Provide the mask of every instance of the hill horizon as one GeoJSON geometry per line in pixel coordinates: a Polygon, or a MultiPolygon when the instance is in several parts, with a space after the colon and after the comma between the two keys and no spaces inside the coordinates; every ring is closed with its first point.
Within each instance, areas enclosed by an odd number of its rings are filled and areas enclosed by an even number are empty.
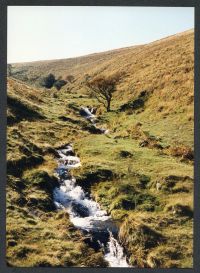
{"type": "Polygon", "coordinates": [[[167,36],[162,37],[164,38],[154,40],[148,43],[131,45],[129,46],[112,48],[104,51],[93,52],[86,54],[69,57],[56,58],[52,59],[43,59],[30,61],[22,62],[9,62],[8,64],[14,65],[18,65],[22,64],[24,65],[28,65],[36,63],[45,62],[51,62],[65,60],[69,60],[78,58],[94,56],[95,55],[107,53],[114,52],[121,50],[124,50],[133,48],[141,46],[150,45],[160,41],[162,41],[166,39],[171,38],[177,35],[182,35],[187,33],[194,32],[194,28],[191,28],[184,31],[175,33],[171,35],[167,36]]]}
{"type": "Polygon", "coordinates": [[[145,268],[193,268],[193,240],[194,124],[194,30],[189,30],[147,44],[87,55],[82,57],[8,65],[7,134],[7,260],[8,266],[43,267],[122,267],[145,268]]]}

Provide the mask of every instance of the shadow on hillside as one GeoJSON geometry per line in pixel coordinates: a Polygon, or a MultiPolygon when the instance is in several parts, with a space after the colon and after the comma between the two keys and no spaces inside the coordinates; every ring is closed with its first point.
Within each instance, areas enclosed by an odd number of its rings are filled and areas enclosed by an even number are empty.
{"type": "Polygon", "coordinates": [[[32,121],[38,119],[44,119],[44,116],[43,116],[35,110],[30,108],[30,106],[26,105],[20,101],[16,98],[15,98],[8,96],[7,99],[7,104],[11,111],[13,115],[7,117],[7,123],[8,125],[12,125],[15,123],[20,121],[24,119],[27,120],[32,121]]]}

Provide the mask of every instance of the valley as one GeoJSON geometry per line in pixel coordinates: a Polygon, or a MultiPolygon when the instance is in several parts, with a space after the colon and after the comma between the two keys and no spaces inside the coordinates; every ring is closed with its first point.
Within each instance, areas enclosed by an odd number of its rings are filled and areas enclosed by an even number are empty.
{"type": "MultiPolygon", "coordinates": [[[[69,171],[76,180],[76,186],[82,189],[91,202],[99,205],[100,211],[105,211],[117,229],[116,238],[111,236],[110,243],[116,240],[123,249],[127,264],[132,267],[167,268],[191,268],[193,264],[193,175],[194,145],[193,141],[194,129],[194,31],[190,30],[146,45],[125,48],[71,59],[12,64],[8,75],[7,152],[7,260],[8,266],[87,267],[107,267],[112,265],[106,260],[104,247],[94,247],[90,237],[74,224],[68,210],[58,208],[55,203],[55,190],[60,188],[60,181],[56,173],[59,158],[58,151],[73,142],[73,151],[81,161],[81,165],[69,171]],[[111,77],[118,72],[122,75],[113,94],[110,111],[106,111],[105,107],[90,94],[87,85],[87,81],[96,77],[111,77]],[[54,86],[48,89],[40,85],[41,79],[52,73],[58,79],[65,80],[66,84],[59,90],[54,86]],[[96,108],[95,123],[81,114],[81,109],[96,108]],[[99,128],[106,129],[102,132],[99,128]]],[[[82,219],[89,217],[82,215],[82,219]]]]}

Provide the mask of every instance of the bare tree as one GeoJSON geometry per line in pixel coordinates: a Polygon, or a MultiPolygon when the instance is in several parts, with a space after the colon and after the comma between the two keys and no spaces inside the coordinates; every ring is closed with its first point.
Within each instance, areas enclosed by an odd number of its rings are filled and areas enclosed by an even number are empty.
{"type": "Polygon", "coordinates": [[[86,85],[89,89],[92,95],[93,96],[102,104],[103,104],[107,111],[108,112],[110,111],[111,103],[113,96],[113,94],[116,90],[116,86],[117,84],[120,80],[122,76],[122,73],[116,73],[107,77],[103,76],[99,76],[87,81],[86,80],[86,85]]]}

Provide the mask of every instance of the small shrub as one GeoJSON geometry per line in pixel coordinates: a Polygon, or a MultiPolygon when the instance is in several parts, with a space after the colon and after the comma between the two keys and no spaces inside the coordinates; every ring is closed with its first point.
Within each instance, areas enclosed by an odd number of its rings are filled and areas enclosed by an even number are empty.
{"type": "Polygon", "coordinates": [[[13,240],[8,240],[7,245],[13,247],[17,245],[17,241],[13,240]]]}
{"type": "Polygon", "coordinates": [[[28,254],[33,252],[36,250],[30,246],[26,245],[19,245],[18,247],[17,245],[14,251],[17,257],[21,259],[26,258],[28,254]]]}
{"type": "Polygon", "coordinates": [[[147,194],[146,194],[140,193],[142,194],[138,194],[136,200],[137,207],[135,207],[139,210],[144,211],[154,211],[156,206],[160,205],[159,204],[159,203],[156,198],[157,197],[147,194]]]}
{"type": "Polygon", "coordinates": [[[55,86],[57,90],[59,90],[68,83],[64,80],[60,79],[56,81],[55,80],[54,86],[55,86]]]}
{"type": "Polygon", "coordinates": [[[127,194],[131,194],[129,193],[133,194],[136,194],[137,193],[134,187],[135,186],[133,186],[128,183],[124,183],[120,185],[119,186],[119,192],[127,194]]]}
{"type": "Polygon", "coordinates": [[[54,75],[50,73],[49,75],[45,77],[41,80],[40,85],[44,87],[49,89],[53,87],[53,86],[56,81],[55,77],[54,75]]]}

